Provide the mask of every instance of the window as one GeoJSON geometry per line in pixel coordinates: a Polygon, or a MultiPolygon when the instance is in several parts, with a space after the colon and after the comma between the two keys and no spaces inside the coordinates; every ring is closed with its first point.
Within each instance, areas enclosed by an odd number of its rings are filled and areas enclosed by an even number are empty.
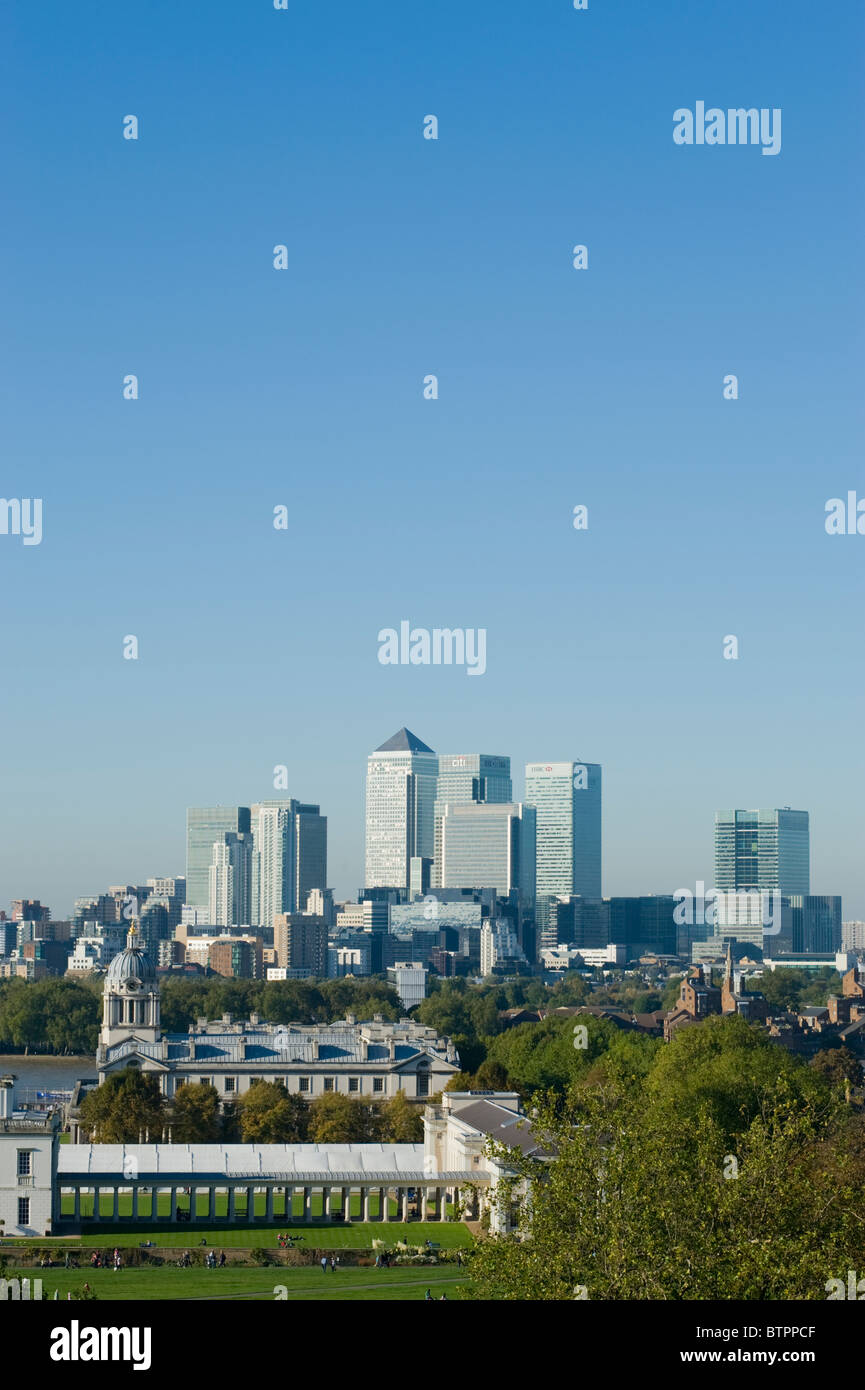
{"type": "Polygon", "coordinates": [[[349,1092],[358,1092],[360,1089],[360,1079],[356,1077],[349,1077],[348,1088],[349,1092]]]}
{"type": "Polygon", "coordinates": [[[334,1077],[324,1077],[324,1092],[332,1092],[335,1088],[334,1077]]]}
{"type": "Polygon", "coordinates": [[[416,1093],[418,1097],[425,1097],[429,1095],[429,1075],[427,1071],[419,1068],[417,1074],[417,1088],[416,1093]]]}
{"type": "Polygon", "coordinates": [[[225,1079],[225,1089],[226,1093],[234,1093],[236,1090],[236,1078],[228,1075],[225,1079]]]}
{"type": "Polygon", "coordinates": [[[311,1091],[311,1078],[308,1076],[301,1076],[299,1079],[299,1091],[302,1093],[311,1091]]]}
{"type": "Polygon", "coordinates": [[[384,1088],[384,1077],[373,1077],[373,1091],[377,1093],[383,1092],[384,1088]]]}
{"type": "Polygon", "coordinates": [[[18,1198],[18,1226],[30,1227],[30,1197],[18,1198]]]}
{"type": "Polygon", "coordinates": [[[200,1076],[199,1079],[199,1084],[204,1085],[213,1085],[212,1077],[208,1076],[200,1076]]]}
{"type": "Polygon", "coordinates": [[[271,1079],[274,1085],[286,1085],[286,1078],[282,1076],[275,1076],[271,1079]]]}
{"type": "Polygon", "coordinates": [[[180,1077],[175,1078],[175,1095],[186,1083],[186,1078],[180,1077]]]}
{"type": "Polygon", "coordinates": [[[32,1175],[32,1151],[28,1150],[18,1150],[17,1157],[17,1173],[19,1177],[28,1177],[32,1175]]]}

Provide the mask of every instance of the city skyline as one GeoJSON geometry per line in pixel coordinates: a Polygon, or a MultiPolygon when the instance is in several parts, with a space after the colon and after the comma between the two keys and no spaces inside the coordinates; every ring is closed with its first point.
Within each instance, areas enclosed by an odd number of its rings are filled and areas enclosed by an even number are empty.
{"type": "MultiPolygon", "coordinates": [[[[603,812],[603,896],[644,896],[648,894],[670,894],[679,888],[703,881],[708,886],[726,886],[714,883],[713,867],[716,850],[717,817],[724,813],[713,807],[703,826],[703,846],[685,863],[685,855],[668,852],[665,860],[655,862],[655,870],[648,883],[627,860],[627,849],[611,843],[608,825],[610,816],[616,823],[615,808],[610,808],[609,795],[605,790],[603,812]],[[670,866],[667,877],[662,878],[664,862],[670,866]]],[[[249,825],[249,818],[237,815],[252,806],[275,807],[294,804],[305,811],[315,810],[320,805],[324,807],[322,818],[328,826],[328,884],[337,900],[353,900],[363,888],[364,797],[362,786],[355,816],[354,839],[360,842],[360,850],[356,857],[357,870],[352,874],[350,858],[344,851],[350,839],[345,826],[337,824],[337,837],[330,835],[335,821],[321,797],[312,805],[297,798],[281,800],[270,798],[233,803],[215,802],[209,807],[190,805],[184,811],[188,823],[189,813],[219,810],[225,814],[218,832],[249,825]],[[332,858],[334,838],[340,850],[336,864],[332,858]]],[[[106,870],[96,882],[76,882],[74,891],[55,875],[53,881],[59,891],[49,891],[50,873],[43,874],[35,884],[22,885],[16,877],[7,901],[17,898],[37,899],[49,905],[56,921],[72,917],[72,904],[76,898],[105,891],[106,886],[116,883],[144,883],[146,879],[168,873],[165,864],[142,863],[144,851],[129,857],[138,864],[137,871],[123,874],[113,865],[106,862],[106,870]]],[[[812,859],[811,879],[815,893],[836,893],[844,901],[844,920],[861,920],[864,916],[861,895],[859,905],[822,866],[823,856],[817,854],[812,859]]],[[[525,776],[506,779],[513,788],[513,799],[532,805],[524,790],[525,776]],[[522,796],[517,795],[517,787],[523,787],[522,796]]],[[[179,864],[172,876],[185,876],[186,851],[182,834],[175,858],[179,864]]],[[[201,851],[208,872],[211,864],[213,839],[205,845],[202,840],[201,851]]],[[[524,764],[507,754],[500,754],[512,768],[519,769],[537,760],[527,758],[524,764]]],[[[441,754],[441,759],[474,758],[476,754],[441,754]]],[[[817,816],[817,844],[822,843],[817,816]]],[[[688,814],[687,818],[693,834],[693,816],[688,814]]],[[[609,765],[603,761],[605,783],[609,765]]],[[[653,818],[653,830],[663,830],[653,818]]],[[[816,823],[809,811],[811,830],[816,823]]],[[[783,810],[784,806],[776,801],[776,809],[783,810]]],[[[431,806],[436,798],[433,787],[431,806]]],[[[317,788],[302,787],[307,792],[317,788]]]]}
{"type": "Polygon", "coordinates": [[[291,794],[314,798],[330,816],[333,884],[344,894],[362,885],[362,761],[384,733],[407,722],[439,748],[506,748],[514,765],[588,749],[605,767],[606,888],[634,891],[712,877],[711,818],[720,806],[807,806],[813,815],[814,886],[841,892],[852,915],[865,916],[861,861],[862,535],[826,533],[826,499],[861,495],[860,283],[859,81],[837,54],[858,52],[861,20],[853,7],[820,26],[804,0],[753,7],[573,6],[445,5],[439,24],[408,6],[208,7],[207,16],[159,1],[144,14],[75,7],[15,6],[16,63],[2,98],[20,136],[5,152],[17,223],[8,279],[4,494],[43,500],[40,545],[0,535],[6,649],[14,666],[4,685],[0,884],[11,896],[39,889],[58,908],[106,881],[182,867],[184,807],[273,797],[272,767],[288,765],[291,794]],[[672,114],[696,103],[783,109],[783,150],[676,145],[672,114]],[[484,675],[445,665],[381,665],[377,634],[408,617],[421,628],[486,632],[484,675]],[[126,113],[140,117],[139,140],[122,138],[126,113]],[[273,269],[275,244],[288,245],[288,269],[273,269]],[[428,112],[440,120],[436,142],[422,136],[428,112]],[[123,399],[124,376],[135,373],[139,399],[123,399]],[[575,244],[588,246],[588,269],[573,268],[575,244]],[[738,399],[723,398],[726,374],[738,375],[738,399]],[[722,657],[728,634],[738,636],[738,660],[722,657]],[[138,637],[137,660],[123,659],[125,636],[138,637]],[[438,398],[424,398],[424,378],[436,374],[438,398]]]}

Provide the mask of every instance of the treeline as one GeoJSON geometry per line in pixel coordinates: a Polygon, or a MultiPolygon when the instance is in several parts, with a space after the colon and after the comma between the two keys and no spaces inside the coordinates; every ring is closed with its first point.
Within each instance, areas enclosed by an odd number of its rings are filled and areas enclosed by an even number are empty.
{"type": "Polygon", "coordinates": [[[93,1054],[96,1049],[102,1012],[101,986],[52,977],[36,981],[13,978],[0,981],[0,1053],[24,1052],[58,1055],[93,1054]]]}
{"type": "MultiPolygon", "coordinates": [[[[480,1242],[470,1267],[476,1298],[526,1300],[728,1300],[825,1299],[831,1281],[865,1265],[865,1234],[859,1210],[865,1175],[865,1121],[848,1082],[862,1071],[846,1048],[823,1053],[808,1063],[784,1050],[739,1015],[713,1017],[677,1033],[670,1044],[655,1047],[631,1033],[612,1040],[603,1022],[587,1017],[588,1047],[576,1050],[572,1038],[536,1043],[534,1064],[571,1071],[567,1085],[535,1090],[532,1100],[532,1132],[545,1161],[513,1151],[508,1166],[533,1183],[531,1204],[522,1207],[517,1237],[480,1242]],[[568,1046],[574,1058],[563,1067],[568,1046]]],[[[515,1043],[514,1067],[526,1067],[529,1053],[515,1043]]]]}
{"type": "Polygon", "coordinates": [[[80,1124],[92,1143],[136,1143],[147,1134],[151,1142],[161,1141],[164,1132],[175,1143],[349,1143],[372,1142],[397,1143],[419,1142],[423,1138],[422,1111],[400,1092],[389,1100],[376,1101],[337,1093],[326,1093],[308,1102],[301,1096],[289,1093],[283,1083],[257,1079],[235,1103],[221,1108],[219,1093],[209,1083],[187,1083],[170,1102],[161,1095],[158,1080],[132,1067],[108,1077],[101,1087],[86,1094],[80,1109],[80,1124]]]}
{"type": "Polygon", "coordinates": [[[224,1013],[231,1013],[235,1019],[247,1018],[255,1011],[263,1021],[277,1024],[300,1023],[325,1023],[343,1019],[349,1012],[364,1021],[379,1013],[388,1021],[395,1021],[404,1015],[396,990],[382,977],[315,980],[258,981],[211,976],[195,979],[168,977],[161,983],[161,1014],[163,1031],[184,1032],[201,1017],[218,1020],[224,1013]]]}

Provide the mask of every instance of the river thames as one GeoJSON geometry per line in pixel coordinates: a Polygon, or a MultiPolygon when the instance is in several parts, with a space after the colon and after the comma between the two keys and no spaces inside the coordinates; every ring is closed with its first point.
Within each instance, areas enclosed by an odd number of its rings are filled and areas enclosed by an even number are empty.
{"type": "Polygon", "coordinates": [[[71,1091],[78,1079],[96,1079],[96,1068],[95,1059],[91,1057],[39,1056],[14,1054],[0,1056],[0,1075],[13,1074],[16,1078],[16,1100],[20,1103],[36,1100],[35,1091],[71,1091]]]}

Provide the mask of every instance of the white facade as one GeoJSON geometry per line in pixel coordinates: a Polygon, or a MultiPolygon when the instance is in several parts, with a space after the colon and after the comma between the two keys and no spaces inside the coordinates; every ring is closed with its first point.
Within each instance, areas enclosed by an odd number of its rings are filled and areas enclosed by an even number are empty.
{"type": "Polygon", "coordinates": [[[247,833],[226,832],[214,845],[209,873],[209,905],[210,925],[225,927],[251,923],[252,861],[252,836],[247,833]]]}
{"type": "Polygon", "coordinates": [[[58,1121],[53,1115],[15,1110],[15,1077],[4,1076],[0,1078],[0,1224],[0,1237],[6,1238],[51,1235],[55,1211],[55,1185],[58,1143],[57,1136],[58,1121]]]}
{"type": "Polygon", "coordinates": [[[94,924],[92,929],[78,936],[68,962],[68,969],[72,971],[85,972],[106,969],[116,955],[123,951],[128,924],[124,922],[107,924],[94,924]]]}
{"type": "Polygon", "coordinates": [[[422,1002],[426,995],[426,984],[428,972],[422,963],[397,963],[387,970],[388,981],[393,984],[398,994],[402,1007],[409,1010],[422,1002]]]}
{"type": "Polygon", "coordinates": [[[523,952],[516,934],[507,920],[497,920],[491,923],[485,923],[481,929],[480,950],[480,968],[481,976],[488,976],[501,961],[515,960],[519,961],[525,959],[523,952]]]}

